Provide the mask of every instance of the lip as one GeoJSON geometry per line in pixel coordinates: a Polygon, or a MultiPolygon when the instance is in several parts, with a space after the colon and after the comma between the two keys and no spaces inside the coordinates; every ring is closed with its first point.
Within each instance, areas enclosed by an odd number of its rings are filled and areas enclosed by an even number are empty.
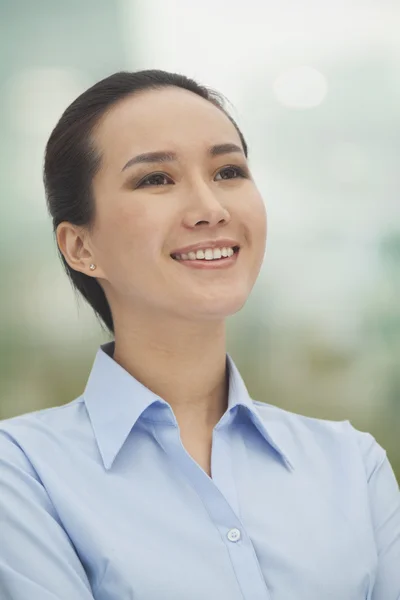
{"type": "Polygon", "coordinates": [[[238,250],[230,257],[226,257],[221,259],[205,260],[175,260],[176,263],[189,268],[196,269],[203,269],[207,270],[224,269],[232,267],[237,261],[240,250],[238,250]]]}
{"type": "Polygon", "coordinates": [[[224,238],[226,239],[211,240],[207,240],[194,244],[174,250],[171,254],[172,257],[178,254],[187,254],[192,251],[192,252],[196,252],[198,250],[211,248],[209,249],[217,248],[230,247],[234,248],[235,247],[240,248],[240,244],[236,240],[232,239],[224,238]]]}

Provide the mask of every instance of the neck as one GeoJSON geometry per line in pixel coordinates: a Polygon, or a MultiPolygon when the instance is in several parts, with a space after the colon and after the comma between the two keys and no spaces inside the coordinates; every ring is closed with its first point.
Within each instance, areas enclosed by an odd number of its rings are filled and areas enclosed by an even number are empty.
{"type": "Polygon", "coordinates": [[[114,323],[115,331],[115,343],[114,360],[144,385],[170,404],[180,427],[200,433],[210,433],[226,410],[228,403],[228,387],[226,367],[226,334],[224,321],[192,322],[182,321],[174,324],[164,318],[158,322],[153,318],[147,319],[142,316],[134,323],[114,323]]]}

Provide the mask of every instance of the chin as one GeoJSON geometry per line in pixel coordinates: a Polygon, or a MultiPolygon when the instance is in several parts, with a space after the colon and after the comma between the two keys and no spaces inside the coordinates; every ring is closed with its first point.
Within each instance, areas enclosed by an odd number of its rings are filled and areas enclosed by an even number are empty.
{"type": "Polygon", "coordinates": [[[202,302],[195,306],[195,303],[192,303],[192,315],[195,313],[200,314],[202,318],[209,319],[223,319],[233,315],[242,309],[246,302],[248,295],[240,296],[218,299],[214,298],[206,303],[202,302]]]}

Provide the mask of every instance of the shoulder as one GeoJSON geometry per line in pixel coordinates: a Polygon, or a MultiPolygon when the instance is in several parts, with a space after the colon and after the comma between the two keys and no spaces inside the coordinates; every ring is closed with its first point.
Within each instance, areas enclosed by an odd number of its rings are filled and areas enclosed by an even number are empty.
{"type": "Polygon", "coordinates": [[[44,455],[59,444],[61,440],[76,433],[81,428],[85,427],[88,419],[82,396],[78,397],[67,404],[55,407],[47,408],[0,420],[0,455],[4,460],[7,458],[15,460],[22,464],[29,456],[44,455]]]}
{"type": "Polygon", "coordinates": [[[357,462],[362,461],[368,480],[372,474],[386,459],[386,452],[371,433],[363,431],[357,428],[348,420],[337,421],[307,416],[286,410],[266,403],[252,400],[266,427],[276,428],[284,439],[284,442],[290,446],[292,453],[299,455],[333,457],[339,460],[347,461],[352,457],[357,462]]]}

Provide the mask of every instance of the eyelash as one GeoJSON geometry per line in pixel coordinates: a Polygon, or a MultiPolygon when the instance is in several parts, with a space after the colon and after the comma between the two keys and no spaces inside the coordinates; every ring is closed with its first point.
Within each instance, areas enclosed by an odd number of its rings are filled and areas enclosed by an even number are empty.
{"type": "MultiPolygon", "coordinates": [[[[236,165],[228,165],[218,170],[218,174],[226,170],[230,169],[236,172],[239,178],[249,178],[249,176],[245,169],[236,165]]],[[[150,179],[155,176],[160,176],[169,177],[165,173],[159,172],[148,175],[144,178],[137,184],[136,188],[142,187],[144,183],[150,179]]],[[[150,184],[143,187],[154,187],[150,184]]],[[[230,179],[235,179],[238,177],[227,178],[230,179]]],[[[156,185],[155,187],[161,187],[156,185]]]]}

